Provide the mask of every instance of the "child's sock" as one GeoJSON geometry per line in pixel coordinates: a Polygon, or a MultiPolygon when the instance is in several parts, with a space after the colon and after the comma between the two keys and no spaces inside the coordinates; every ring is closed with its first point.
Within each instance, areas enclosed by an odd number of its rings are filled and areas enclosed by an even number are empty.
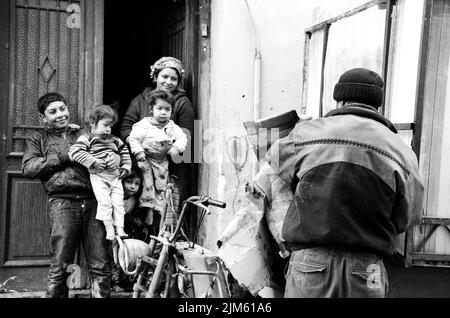
{"type": "Polygon", "coordinates": [[[103,221],[106,231],[106,239],[111,241],[114,240],[115,234],[114,228],[112,220],[106,220],[104,221],[103,221]]]}
{"type": "Polygon", "coordinates": [[[120,238],[125,238],[129,236],[124,232],[124,228],[122,227],[116,226],[117,234],[117,236],[118,234],[120,238]]]}

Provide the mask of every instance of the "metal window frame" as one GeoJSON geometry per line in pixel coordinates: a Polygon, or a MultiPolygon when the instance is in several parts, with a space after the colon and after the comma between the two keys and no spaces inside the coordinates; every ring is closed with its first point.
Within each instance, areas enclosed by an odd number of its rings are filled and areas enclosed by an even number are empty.
{"type": "MultiPolygon", "coordinates": [[[[305,30],[304,62],[303,69],[302,105],[301,108],[303,114],[306,110],[306,105],[308,93],[308,76],[309,72],[310,42],[313,32],[320,30],[324,30],[321,77],[320,89],[319,112],[319,117],[323,117],[323,102],[324,76],[329,30],[332,24],[345,18],[353,16],[377,5],[386,4],[386,19],[383,52],[383,64],[382,66],[383,74],[382,74],[386,87],[388,66],[389,60],[390,38],[392,22],[392,15],[393,9],[396,3],[396,0],[372,0],[353,9],[314,25],[305,30]]],[[[381,108],[382,115],[384,113],[384,102],[381,108]]]]}

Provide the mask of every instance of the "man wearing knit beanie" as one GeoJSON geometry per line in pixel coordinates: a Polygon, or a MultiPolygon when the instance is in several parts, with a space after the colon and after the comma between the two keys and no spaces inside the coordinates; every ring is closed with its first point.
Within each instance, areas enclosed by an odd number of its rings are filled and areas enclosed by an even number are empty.
{"type": "Polygon", "coordinates": [[[383,103],[383,80],[377,73],[363,68],[357,68],[348,71],[341,75],[338,82],[335,86],[333,96],[336,101],[352,101],[369,105],[378,108],[383,103]]]}
{"type": "Polygon", "coordinates": [[[382,259],[403,251],[399,243],[399,235],[417,223],[422,212],[423,196],[423,185],[419,175],[417,158],[412,149],[400,139],[393,124],[376,110],[383,104],[383,79],[375,72],[362,68],[356,68],[343,73],[335,87],[333,96],[339,106],[321,118],[298,123],[288,136],[276,141],[266,155],[276,174],[294,189],[294,198],[283,221],[282,236],[292,254],[286,276],[285,297],[385,297],[387,293],[388,279],[382,259]]]}

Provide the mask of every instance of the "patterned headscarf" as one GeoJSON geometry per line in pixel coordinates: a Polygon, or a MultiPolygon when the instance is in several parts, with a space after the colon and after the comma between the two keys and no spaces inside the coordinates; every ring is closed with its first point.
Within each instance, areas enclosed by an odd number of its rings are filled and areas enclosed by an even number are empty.
{"type": "Polygon", "coordinates": [[[150,78],[154,81],[156,81],[157,74],[163,69],[166,68],[174,68],[177,72],[180,78],[179,79],[180,83],[184,73],[184,71],[182,67],[181,61],[173,57],[162,57],[153,65],[150,67],[151,71],[150,74],[150,78]]]}

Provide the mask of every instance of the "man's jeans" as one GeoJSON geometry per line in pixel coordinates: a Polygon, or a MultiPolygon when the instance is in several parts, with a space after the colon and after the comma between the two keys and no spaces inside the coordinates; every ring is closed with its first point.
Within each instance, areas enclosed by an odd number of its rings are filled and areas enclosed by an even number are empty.
{"type": "Polygon", "coordinates": [[[286,277],[285,298],[329,298],[334,297],[357,298],[369,297],[378,298],[382,298],[386,296],[388,289],[388,280],[385,268],[382,259],[374,254],[368,253],[328,249],[319,247],[297,250],[292,252],[288,270],[286,277]]]}
{"type": "Polygon", "coordinates": [[[68,287],[66,282],[69,275],[66,271],[68,266],[74,262],[75,255],[78,244],[81,240],[85,253],[89,269],[91,290],[91,296],[95,298],[110,297],[111,273],[110,264],[108,258],[108,252],[110,248],[110,244],[106,239],[106,233],[102,222],[96,219],[96,201],[93,199],[84,200],[68,199],[51,199],[50,204],[51,234],[50,243],[52,259],[49,274],[49,280],[47,292],[47,297],[56,298],[61,298],[68,297],[68,287]]]}

